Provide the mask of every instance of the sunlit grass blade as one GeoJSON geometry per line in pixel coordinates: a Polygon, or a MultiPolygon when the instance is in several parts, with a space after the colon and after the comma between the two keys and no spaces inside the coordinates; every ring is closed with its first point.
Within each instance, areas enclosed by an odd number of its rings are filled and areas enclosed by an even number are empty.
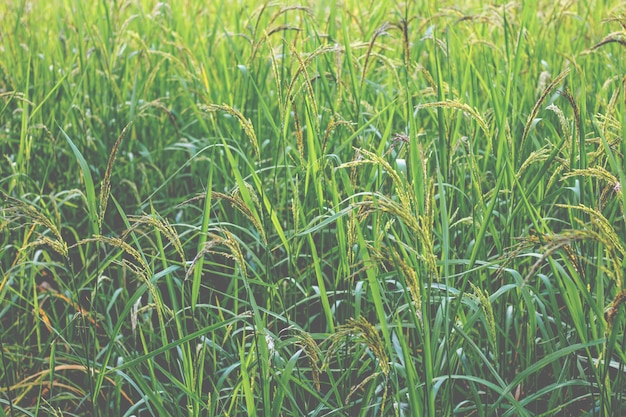
{"type": "Polygon", "coordinates": [[[95,235],[100,233],[99,221],[99,217],[97,209],[97,203],[94,184],[91,173],[90,167],[80,151],[71,139],[60,126],[59,128],[62,134],[70,146],[80,168],[85,188],[85,195],[87,207],[87,213],[90,225],[91,233],[95,235]]]}

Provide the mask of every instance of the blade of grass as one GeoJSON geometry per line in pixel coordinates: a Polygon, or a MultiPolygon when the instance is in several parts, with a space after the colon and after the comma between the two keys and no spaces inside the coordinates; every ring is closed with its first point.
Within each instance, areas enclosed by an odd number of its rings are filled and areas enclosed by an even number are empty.
{"type": "Polygon", "coordinates": [[[91,233],[94,235],[100,234],[100,230],[99,226],[97,204],[94,184],[89,166],[87,162],[80,151],[74,143],[61,127],[62,126],[58,126],[62,134],[69,144],[73,152],[80,167],[85,188],[86,193],[85,196],[88,209],[88,215],[91,233]]]}

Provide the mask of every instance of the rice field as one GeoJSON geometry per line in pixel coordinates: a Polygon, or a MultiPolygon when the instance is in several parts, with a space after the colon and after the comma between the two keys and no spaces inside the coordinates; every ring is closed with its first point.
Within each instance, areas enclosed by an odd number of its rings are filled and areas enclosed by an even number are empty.
{"type": "Polygon", "coordinates": [[[0,6],[0,416],[242,416],[261,417],[400,416],[626,416],[625,254],[626,106],[626,3],[618,1],[535,0],[487,3],[482,1],[286,1],[10,0],[0,6]]]}

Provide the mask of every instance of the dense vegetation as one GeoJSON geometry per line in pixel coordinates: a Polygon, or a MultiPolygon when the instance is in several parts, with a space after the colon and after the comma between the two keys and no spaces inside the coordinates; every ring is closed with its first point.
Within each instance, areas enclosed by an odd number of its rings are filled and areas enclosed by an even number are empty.
{"type": "Polygon", "coordinates": [[[626,90],[626,6],[621,1],[527,1],[498,4],[431,1],[401,3],[354,0],[300,3],[237,1],[60,0],[28,2],[19,0],[0,3],[0,363],[0,416],[72,415],[115,416],[613,416],[626,415],[625,253],[626,90]]]}

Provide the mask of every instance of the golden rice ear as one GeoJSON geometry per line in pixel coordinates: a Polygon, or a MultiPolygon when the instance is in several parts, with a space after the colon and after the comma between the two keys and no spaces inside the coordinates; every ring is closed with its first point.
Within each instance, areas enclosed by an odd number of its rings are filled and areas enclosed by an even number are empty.
{"type": "Polygon", "coordinates": [[[619,311],[620,306],[626,302],[626,290],[624,290],[618,293],[605,312],[605,318],[607,322],[609,331],[611,329],[615,319],[619,311]]]}
{"type": "Polygon", "coordinates": [[[317,121],[319,112],[318,109],[317,100],[314,93],[313,88],[310,77],[307,70],[307,61],[303,59],[301,55],[297,50],[293,44],[290,44],[290,50],[292,55],[295,56],[299,66],[297,71],[289,86],[288,91],[287,97],[293,102],[293,98],[296,94],[293,94],[295,84],[300,73],[304,74],[304,85],[306,86],[307,92],[309,96],[313,114],[311,118],[317,121]]]}
{"type": "Polygon", "coordinates": [[[392,26],[387,22],[385,22],[379,27],[375,30],[371,38],[366,52],[362,70],[360,88],[362,92],[364,83],[366,79],[366,74],[367,68],[372,52],[376,40],[379,36],[387,34],[387,30],[392,26]]]}
{"type": "Polygon", "coordinates": [[[611,265],[603,270],[617,288],[622,288],[622,261],[626,255],[626,251],[613,228],[605,217],[596,210],[583,206],[557,205],[557,207],[582,211],[590,216],[591,221],[587,223],[579,222],[579,228],[564,231],[558,234],[542,235],[540,239],[534,238],[528,240],[538,243],[540,240],[543,244],[543,255],[531,267],[524,280],[526,284],[535,274],[544,262],[557,251],[564,250],[578,272],[581,273],[581,266],[572,248],[573,243],[579,241],[595,241],[604,245],[606,256],[611,265]]]}
{"type": "Polygon", "coordinates": [[[68,249],[67,245],[64,241],[60,241],[55,239],[51,239],[46,236],[41,236],[41,237],[25,246],[25,248],[30,247],[34,247],[43,245],[50,248],[60,255],[65,259],[68,255],[68,249]]]}
{"type": "Polygon", "coordinates": [[[408,228],[414,232],[421,247],[421,252],[430,272],[436,277],[438,273],[436,257],[434,251],[434,237],[432,233],[435,218],[434,193],[434,180],[429,181],[424,187],[424,215],[417,215],[416,200],[412,187],[407,186],[406,178],[400,176],[397,171],[385,159],[370,151],[360,148],[355,148],[355,152],[359,155],[354,160],[340,165],[337,169],[348,168],[354,168],[368,164],[378,165],[384,169],[386,174],[390,177],[394,187],[394,191],[399,201],[397,201],[386,195],[375,193],[366,196],[360,201],[353,203],[354,207],[358,208],[358,212],[354,219],[350,218],[348,225],[349,259],[353,260],[351,237],[353,237],[357,219],[362,219],[373,213],[383,212],[389,214],[391,218],[401,220],[408,228]]]}
{"type": "Polygon", "coordinates": [[[288,329],[295,333],[296,345],[301,348],[307,359],[311,367],[311,371],[315,387],[315,388],[319,393],[321,390],[321,385],[320,376],[321,372],[320,361],[321,352],[318,345],[308,332],[297,328],[292,327],[288,329]]]}
{"type": "Polygon", "coordinates": [[[574,206],[557,204],[557,207],[572,209],[581,211],[589,215],[591,220],[591,227],[595,226],[600,237],[603,243],[608,244],[610,248],[616,250],[622,257],[626,256],[626,250],[622,244],[615,230],[611,224],[601,212],[583,205],[574,206]]]}
{"type": "Polygon", "coordinates": [[[546,161],[551,155],[551,150],[549,146],[545,146],[540,149],[532,152],[531,152],[527,159],[521,165],[516,174],[516,178],[519,180],[522,176],[522,175],[533,163],[546,161]]]}
{"type": "MultiPolygon", "coordinates": [[[[265,229],[249,207],[245,203],[240,194],[239,188],[237,186],[232,192],[230,197],[225,198],[229,201],[253,224],[264,243],[267,244],[267,241],[265,229]]],[[[261,204],[256,191],[248,182],[243,182],[244,185],[253,203],[259,208],[261,208],[261,204]]],[[[224,196],[224,194],[218,193],[213,193],[216,195],[224,196]]]]}
{"type": "Polygon", "coordinates": [[[615,187],[619,182],[618,178],[607,170],[601,166],[590,167],[592,168],[581,169],[575,169],[569,172],[563,174],[561,181],[572,177],[582,176],[595,178],[603,180],[607,183],[612,187],[615,187]]]}
{"type": "Polygon", "coordinates": [[[225,229],[217,229],[224,236],[221,236],[217,233],[208,233],[208,237],[209,239],[193,259],[185,276],[185,280],[190,278],[199,260],[205,255],[210,253],[222,256],[226,258],[234,260],[239,267],[243,276],[247,276],[247,270],[244,257],[241,251],[239,244],[232,233],[225,229]],[[216,250],[214,248],[220,245],[222,245],[229,249],[229,252],[225,252],[216,250]]]}
{"type": "Polygon", "coordinates": [[[569,68],[567,68],[562,72],[545,88],[529,114],[525,125],[520,146],[520,150],[524,148],[524,145],[532,126],[541,106],[545,100],[555,87],[558,85],[566,78],[570,71],[569,68]]]}
{"type": "Polygon", "coordinates": [[[99,198],[99,212],[98,216],[99,228],[101,230],[103,221],[105,214],[110,193],[110,185],[112,169],[120,146],[123,139],[132,125],[132,122],[125,126],[116,141],[111,151],[103,180],[102,180],[99,198]]]}
{"type": "Polygon", "coordinates": [[[5,220],[0,226],[1,226],[0,230],[12,223],[25,224],[30,223],[36,225],[40,225],[50,230],[60,243],[65,243],[56,225],[36,206],[16,198],[10,196],[0,190],[0,195],[2,198],[5,212],[3,216],[5,220]]]}
{"type": "Polygon", "coordinates": [[[403,207],[408,210],[411,210],[412,204],[414,200],[413,196],[410,191],[410,187],[406,187],[406,182],[399,176],[397,172],[385,159],[370,151],[360,148],[355,148],[355,152],[358,152],[362,157],[354,161],[345,163],[339,166],[338,168],[343,168],[361,165],[364,164],[373,164],[382,166],[386,173],[389,175],[393,182],[396,191],[403,207]]]}
{"type": "Polygon", "coordinates": [[[422,321],[421,313],[422,301],[422,296],[421,287],[418,281],[418,277],[415,268],[410,266],[394,249],[393,251],[395,254],[394,258],[396,263],[399,265],[400,270],[404,276],[415,310],[417,313],[419,321],[422,321]]]}
{"type": "MultiPolygon", "coordinates": [[[[224,200],[234,207],[250,221],[258,232],[264,243],[267,244],[267,240],[265,230],[248,205],[246,205],[240,194],[239,189],[236,187],[230,194],[220,193],[222,192],[212,191],[212,197],[216,200],[224,200]]],[[[245,182],[245,186],[253,202],[260,208],[261,205],[257,194],[254,188],[249,184],[245,182]]],[[[199,194],[179,204],[178,207],[186,205],[198,201],[203,201],[207,197],[203,194],[199,194]]]]}
{"type": "Polygon", "coordinates": [[[159,293],[151,280],[153,272],[140,252],[120,238],[96,235],[95,236],[81,240],[70,247],[70,249],[75,247],[82,246],[92,243],[101,243],[109,246],[118,248],[131,257],[132,261],[128,259],[122,259],[121,265],[129,270],[138,277],[141,282],[146,285],[155,305],[160,326],[165,329],[165,322],[164,315],[166,314],[171,317],[173,313],[168,307],[163,304],[159,293]]]}
{"type": "Polygon", "coordinates": [[[497,334],[494,314],[488,291],[480,288],[470,281],[468,281],[476,297],[480,304],[480,306],[483,311],[487,325],[487,333],[494,351],[494,356],[497,357],[499,353],[498,352],[497,334]]]}
{"type": "Polygon", "coordinates": [[[465,113],[472,117],[476,121],[483,132],[486,138],[491,138],[491,131],[484,117],[479,113],[477,109],[470,106],[455,99],[456,100],[451,100],[428,103],[421,104],[415,108],[418,110],[424,108],[448,108],[457,110],[465,113]]]}
{"type": "Polygon", "coordinates": [[[599,42],[591,48],[592,51],[597,49],[605,45],[612,43],[617,43],[626,48],[626,40],[624,37],[624,31],[620,31],[618,32],[614,32],[609,34],[599,42]]]}
{"type": "MultiPolygon", "coordinates": [[[[51,220],[36,206],[10,196],[0,190],[0,197],[2,197],[4,210],[2,217],[3,221],[0,224],[0,232],[14,223],[20,226],[27,224],[31,224],[35,226],[42,226],[51,232],[54,238],[51,238],[42,234],[34,241],[29,243],[25,243],[24,248],[44,245],[49,247],[64,258],[68,258],[68,246],[54,222],[51,220]]],[[[34,227],[31,232],[35,231],[34,227]]]]}
{"type": "Polygon", "coordinates": [[[135,216],[131,215],[127,216],[128,220],[132,223],[130,229],[123,234],[122,238],[125,238],[132,230],[141,225],[148,225],[161,232],[172,245],[179,256],[181,260],[183,267],[186,268],[186,259],[180,238],[177,232],[166,219],[156,215],[147,215],[135,216]]]}
{"type": "Polygon", "coordinates": [[[375,327],[363,317],[355,319],[348,319],[346,324],[338,326],[335,333],[329,336],[325,341],[331,342],[327,351],[325,364],[327,367],[329,358],[334,355],[341,346],[346,338],[350,338],[350,342],[364,345],[370,349],[376,358],[381,371],[386,378],[389,374],[390,370],[389,359],[385,347],[379,334],[375,327]]]}
{"type": "MultiPolygon", "coordinates": [[[[357,392],[366,384],[381,375],[386,379],[388,378],[391,370],[389,357],[388,357],[385,346],[376,328],[363,317],[356,319],[348,319],[346,324],[338,326],[335,333],[330,336],[325,341],[329,341],[330,345],[327,351],[323,367],[326,368],[329,364],[329,360],[339,349],[344,344],[346,339],[350,340],[353,344],[361,344],[366,346],[372,353],[376,359],[380,370],[372,373],[366,377],[358,384],[352,387],[344,403],[349,403],[351,397],[357,392]]],[[[388,389],[385,382],[381,405],[381,415],[384,415],[384,406],[388,389]]],[[[350,345],[346,347],[350,350],[350,345]]]]}
{"type": "MultiPolygon", "coordinates": [[[[339,54],[344,52],[340,46],[336,45],[322,45],[306,56],[299,54],[294,45],[290,44],[290,52],[296,59],[298,65],[286,91],[284,96],[285,100],[285,106],[289,105],[295,108],[295,98],[298,94],[296,87],[300,75],[304,75],[303,85],[306,89],[309,96],[313,112],[312,118],[317,120],[318,110],[317,100],[313,91],[312,83],[312,79],[309,75],[307,69],[312,62],[321,55],[329,53],[334,53],[339,54]]],[[[340,81],[336,82],[341,85],[340,81]]],[[[301,85],[300,89],[304,88],[301,85]]]]}
{"type": "Polygon", "coordinates": [[[231,115],[235,117],[238,121],[241,127],[246,135],[250,140],[253,146],[254,151],[257,157],[260,158],[260,149],[256,135],[251,120],[246,118],[240,111],[226,104],[221,105],[212,104],[208,105],[201,105],[200,108],[206,112],[209,113],[218,111],[222,111],[231,115]]]}
{"type": "MultiPolygon", "coordinates": [[[[417,318],[421,323],[422,319],[421,309],[422,305],[422,294],[421,287],[418,281],[418,275],[415,268],[407,263],[404,256],[394,248],[390,246],[385,246],[379,245],[381,248],[379,252],[374,249],[371,250],[376,253],[371,259],[383,264],[392,260],[393,264],[398,267],[398,274],[404,277],[404,281],[409,293],[411,301],[416,313],[417,318]]],[[[416,254],[417,258],[422,261],[426,260],[424,256],[416,254]]]]}
{"type": "Polygon", "coordinates": [[[564,145],[569,146],[569,140],[571,136],[570,126],[562,110],[555,104],[551,104],[545,108],[553,112],[557,115],[563,136],[566,140],[564,145]]]}
{"type": "Polygon", "coordinates": [[[291,104],[293,113],[294,125],[294,133],[296,140],[296,147],[298,151],[298,155],[300,159],[300,163],[304,163],[305,159],[304,137],[303,133],[303,129],[301,124],[296,102],[292,99],[291,104]]]}

